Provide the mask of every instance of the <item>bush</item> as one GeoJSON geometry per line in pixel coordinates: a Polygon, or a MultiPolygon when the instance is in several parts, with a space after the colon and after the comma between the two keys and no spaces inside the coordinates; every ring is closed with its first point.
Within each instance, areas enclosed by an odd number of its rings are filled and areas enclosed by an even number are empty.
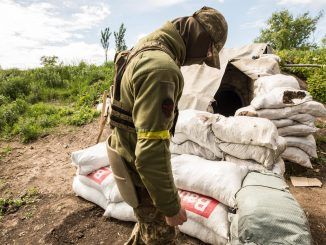
{"type": "Polygon", "coordinates": [[[288,68],[284,67],[283,70],[287,72],[293,73],[302,79],[307,81],[308,89],[314,99],[322,103],[326,103],[326,66],[325,68],[326,60],[326,48],[319,48],[321,49],[305,50],[307,51],[301,50],[287,50],[279,51],[278,54],[281,57],[282,61],[281,65],[285,63],[290,64],[319,64],[324,66],[321,68],[303,68],[299,67],[293,68],[288,68]]]}
{"type": "Polygon", "coordinates": [[[27,70],[19,70],[15,69],[5,70],[0,70],[0,136],[4,139],[9,139],[18,134],[23,142],[28,142],[47,132],[49,129],[59,125],[72,125],[79,126],[90,122],[99,114],[93,109],[95,104],[98,102],[105,89],[108,89],[113,79],[113,75],[114,71],[112,62],[101,66],[89,65],[82,61],[78,66],[67,66],[59,65],[27,70]]]}

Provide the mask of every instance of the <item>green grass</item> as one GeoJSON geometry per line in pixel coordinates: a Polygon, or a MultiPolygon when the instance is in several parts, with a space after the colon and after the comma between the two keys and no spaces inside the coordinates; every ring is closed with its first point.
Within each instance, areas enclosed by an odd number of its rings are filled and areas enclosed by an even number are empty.
{"type": "Polygon", "coordinates": [[[18,198],[0,198],[0,219],[7,213],[13,213],[19,210],[22,206],[36,202],[39,197],[39,193],[37,188],[33,187],[28,189],[25,193],[25,194],[18,198]]]}
{"type": "Polygon", "coordinates": [[[32,141],[43,135],[47,134],[56,127],[60,125],[69,125],[80,126],[88,123],[94,120],[99,114],[94,109],[104,91],[107,90],[112,82],[114,69],[112,63],[108,63],[102,66],[89,65],[83,62],[76,66],[50,66],[22,71],[17,69],[0,70],[0,138],[3,140],[9,140],[18,136],[21,141],[25,143],[32,141]]]}

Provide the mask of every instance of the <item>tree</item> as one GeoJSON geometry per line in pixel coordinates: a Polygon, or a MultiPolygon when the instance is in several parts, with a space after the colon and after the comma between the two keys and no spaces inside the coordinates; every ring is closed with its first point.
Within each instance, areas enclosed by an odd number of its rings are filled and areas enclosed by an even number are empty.
{"type": "Polygon", "coordinates": [[[326,48],[326,34],[321,40],[321,48],[326,48]]]}
{"type": "Polygon", "coordinates": [[[119,30],[118,32],[114,32],[115,42],[116,48],[116,52],[123,51],[121,50],[126,50],[127,48],[126,44],[125,43],[125,37],[126,27],[125,29],[123,22],[120,26],[119,30]]]}
{"type": "Polygon", "coordinates": [[[101,30],[101,43],[103,48],[105,52],[105,62],[107,62],[108,51],[109,45],[109,40],[112,33],[110,32],[110,28],[108,27],[104,29],[104,30],[105,31],[101,30]]]}
{"type": "Polygon", "coordinates": [[[46,67],[55,66],[58,64],[58,57],[56,56],[43,56],[39,59],[41,60],[41,64],[46,67]]]}
{"type": "Polygon", "coordinates": [[[321,12],[315,17],[311,17],[308,11],[294,18],[292,14],[287,10],[282,11],[273,13],[271,17],[267,21],[267,25],[266,29],[261,30],[259,37],[255,39],[255,42],[266,42],[271,44],[276,50],[291,49],[295,48],[300,49],[306,49],[316,47],[316,43],[310,41],[309,39],[316,29],[316,26],[319,20],[323,16],[323,12],[321,12]]]}

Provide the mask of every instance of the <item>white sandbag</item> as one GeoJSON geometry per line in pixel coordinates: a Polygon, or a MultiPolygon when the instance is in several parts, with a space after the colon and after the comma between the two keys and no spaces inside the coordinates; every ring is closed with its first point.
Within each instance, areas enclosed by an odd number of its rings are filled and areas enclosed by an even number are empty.
{"type": "Polygon", "coordinates": [[[107,201],[105,197],[102,193],[95,189],[88,186],[81,182],[78,178],[74,177],[72,186],[73,190],[77,196],[79,196],[91,202],[96,204],[101,207],[101,208],[106,209],[107,205],[107,201]]]}
{"type": "Polygon", "coordinates": [[[314,117],[321,117],[326,116],[326,110],[323,104],[320,103],[315,101],[311,101],[304,103],[290,107],[281,108],[277,109],[264,109],[256,110],[251,106],[244,107],[237,110],[235,114],[241,116],[241,115],[257,117],[267,118],[271,120],[273,119],[277,119],[288,118],[293,120],[293,116],[297,115],[298,114],[309,114],[313,116],[314,117]]]}
{"type": "Polygon", "coordinates": [[[227,240],[216,234],[211,230],[196,222],[191,219],[188,219],[183,225],[179,226],[179,230],[183,233],[196,238],[204,242],[204,243],[218,245],[225,245],[227,244],[227,240]]]}
{"type": "Polygon", "coordinates": [[[295,121],[299,123],[304,124],[309,126],[313,126],[316,118],[313,116],[309,114],[294,114],[296,115],[289,116],[288,119],[295,121]]]}
{"type": "Polygon", "coordinates": [[[72,162],[72,164],[77,167],[77,174],[84,175],[86,175],[98,169],[109,165],[109,160],[107,155],[107,151],[105,142],[101,142],[93,146],[80,150],[74,152],[73,151],[71,156],[72,162]]]}
{"type": "Polygon", "coordinates": [[[235,203],[235,198],[234,196],[241,186],[242,180],[248,171],[247,168],[240,167],[233,163],[222,161],[212,161],[201,158],[197,156],[184,154],[171,159],[172,170],[176,186],[180,189],[194,192],[211,197],[230,207],[234,207],[235,203]]]}
{"type": "Polygon", "coordinates": [[[305,103],[304,103],[290,107],[288,107],[277,109],[267,109],[257,110],[258,117],[268,118],[269,119],[273,119],[288,118],[297,114],[301,114],[304,113],[309,114],[315,117],[321,117],[326,116],[326,110],[323,104],[320,103],[315,101],[310,101],[305,103]]]}
{"type": "Polygon", "coordinates": [[[212,122],[224,116],[217,114],[213,114],[206,112],[194,110],[184,110],[179,112],[178,120],[176,125],[175,132],[176,137],[172,138],[172,142],[179,144],[184,142],[188,140],[192,141],[198,144],[202,147],[209,149],[212,152],[218,157],[221,158],[222,154],[218,146],[219,141],[212,132],[211,128],[212,122]]]}
{"type": "Polygon", "coordinates": [[[199,194],[182,190],[179,190],[179,195],[181,200],[181,204],[186,210],[188,218],[196,222],[201,224],[206,229],[212,230],[215,234],[221,237],[225,240],[228,238],[229,229],[228,214],[228,208],[224,205],[218,201],[206,196],[199,194]]]}
{"type": "Polygon", "coordinates": [[[271,149],[276,149],[276,140],[278,136],[277,128],[275,126],[271,121],[263,118],[257,118],[241,116],[234,117],[223,117],[215,121],[212,125],[212,129],[215,136],[219,139],[224,142],[240,144],[244,144],[262,146],[267,147],[271,149]]]}
{"type": "Polygon", "coordinates": [[[295,89],[300,89],[299,83],[295,77],[281,74],[275,74],[277,75],[265,76],[257,79],[254,83],[254,95],[257,96],[263,94],[265,94],[278,87],[287,87],[295,89]]]}
{"type": "MultiPolygon", "coordinates": [[[[240,159],[230,155],[226,155],[225,158],[226,161],[235,163],[240,166],[247,168],[250,171],[254,171],[263,172],[270,171],[262,165],[252,160],[246,160],[240,159]]],[[[285,166],[284,162],[280,156],[276,161],[271,170],[269,170],[281,176],[283,176],[285,172],[285,166]]]]}
{"type": "Polygon", "coordinates": [[[134,214],[133,208],[125,202],[121,202],[117,203],[109,203],[105,211],[104,216],[109,217],[115,218],[119,220],[136,222],[137,220],[134,214]]]}
{"type": "Polygon", "coordinates": [[[294,89],[293,88],[279,87],[280,88],[275,88],[267,93],[257,96],[252,100],[250,104],[257,110],[258,109],[267,109],[280,108],[292,106],[296,105],[301,104],[308,101],[312,101],[312,97],[307,91],[294,89]]]}
{"type": "Polygon", "coordinates": [[[220,143],[220,147],[222,151],[237,158],[243,159],[246,160],[253,160],[260,164],[261,164],[268,169],[271,169],[275,162],[276,158],[278,158],[279,157],[274,154],[274,150],[265,147],[248,145],[242,144],[224,143],[220,143]]]}
{"type": "MultiPolygon", "coordinates": [[[[172,142],[171,141],[170,148],[170,152],[174,154],[188,154],[195,155],[209,160],[213,160],[222,159],[218,157],[213,153],[209,149],[202,147],[196,143],[188,140],[188,141],[185,142],[181,144],[176,144],[172,142]]],[[[222,151],[221,154],[222,156],[222,151]]]]}
{"type": "Polygon", "coordinates": [[[300,165],[308,168],[312,168],[312,165],[310,160],[308,154],[301,150],[301,149],[294,147],[287,147],[287,149],[282,153],[281,157],[285,160],[287,160],[291,162],[296,163],[300,165]]]}
{"type": "Polygon", "coordinates": [[[295,147],[299,148],[304,151],[311,157],[318,158],[316,150],[317,148],[315,139],[313,135],[309,135],[305,137],[292,137],[290,136],[284,137],[287,143],[287,146],[291,147],[295,147]]]}
{"type": "Polygon", "coordinates": [[[103,194],[108,201],[109,202],[119,202],[123,201],[123,199],[119,191],[111,169],[108,167],[104,167],[102,168],[97,170],[86,176],[82,175],[78,175],[76,176],[79,180],[79,181],[92,188],[97,190],[103,194]]]}
{"type": "Polygon", "coordinates": [[[289,126],[298,124],[299,123],[295,121],[290,119],[278,119],[276,120],[271,120],[276,127],[279,128],[289,126]]]}
{"type": "Polygon", "coordinates": [[[295,136],[299,137],[302,136],[306,136],[313,133],[317,132],[319,130],[315,127],[311,127],[306,125],[300,124],[296,124],[298,125],[285,126],[287,127],[278,128],[278,132],[280,136],[295,136]]]}

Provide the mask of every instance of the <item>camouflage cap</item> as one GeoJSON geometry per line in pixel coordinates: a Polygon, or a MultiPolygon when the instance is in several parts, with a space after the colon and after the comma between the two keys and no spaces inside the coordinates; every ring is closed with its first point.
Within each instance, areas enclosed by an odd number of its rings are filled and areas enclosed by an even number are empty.
{"type": "Polygon", "coordinates": [[[194,13],[193,16],[204,28],[210,35],[214,44],[213,45],[213,55],[214,59],[213,62],[213,66],[219,68],[220,66],[219,57],[218,55],[225,43],[227,38],[228,26],[226,21],[223,15],[215,9],[213,8],[208,7],[204,7],[194,13]]]}

